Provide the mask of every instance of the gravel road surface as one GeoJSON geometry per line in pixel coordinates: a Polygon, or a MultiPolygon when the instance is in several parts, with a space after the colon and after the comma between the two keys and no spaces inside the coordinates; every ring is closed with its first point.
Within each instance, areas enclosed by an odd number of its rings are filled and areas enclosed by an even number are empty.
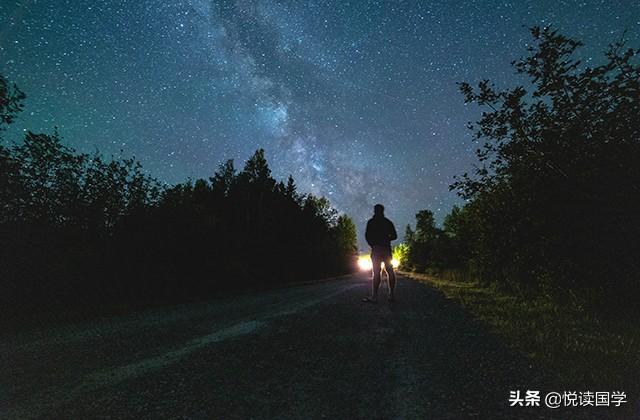
{"type": "MultiPolygon", "coordinates": [[[[243,294],[200,303],[142,311],[57,327],[2,336],[0,340],[0,418],[16,419],[153,418],[216,419],[251,418],[414,419],[586,418],[596,413],[595,409],[578,407],[563,413],[544,407],[509,407],[508,400],[510,390],[563,391],[563,386],[520,354],[508,348],[482,324],[436,290],[423,283],[400,277],[396,302],[363,303],[359,300],[368,293],[369,281],[363,274],[333,280],[251,294],[243,294]]],[[[595,418],[607,418],[616,412],[599,409],[595,418]]]]}

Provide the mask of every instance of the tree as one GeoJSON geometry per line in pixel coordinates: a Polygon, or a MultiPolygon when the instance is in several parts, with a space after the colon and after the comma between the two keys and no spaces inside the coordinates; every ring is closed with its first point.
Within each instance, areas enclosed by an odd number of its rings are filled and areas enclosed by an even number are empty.
{"type": "Polygon", "coordinates": [[[420,210],[416,215],[416,220],[415,241],[427,243],[436,239],[438,231],[435,225],[435,221],[434,216],[432,211],[428,210],[420,210]]]}
{"type": "Polygon", "coordinates": [[[357,238],[356,227],[352,219],[345,215],[340,215],[337,219],[336,225],[332,229],[332,240],[334,243],[335,248],[333,252],[337,257],[337,264],[342,270],[349,271],[354,264],[357,253],[357,238]]]}
{"type": "Polygon", "coordinates": [[[300,197],[297,191],[297,187],[296,187],[294,179],[293,179],[292,175],[289,175],[286,186],[285,185],[284,193],[286,197],[291,199],[296,202],[300,202],[300,197]]]}
{"type": "MultiPolygon", "coordinates": [[[[14,200],[15,197],[24,195],[21,189],[18,177],[19,166],[17,162],[12,158],[11,151],[1,144],[0,145],[0,221],[11,219],[16,210],[15,207],[17,204],[14,200]]],[[[11,84],[4,76],[0,75],[0,135],[7,125],[13,122],[17,114],[23,110],[23,102],[26,96],[15,84],[11,84]]]]}
{"type": "Polygon", "coordinates": [[[481,81],[476,90],[466,83],[459,84],[466,102],[475,102],[488,109],[477,123],[470,125],[482,146],[476,153],[481,164],[472,175],[465,174],[452,185],[462,196],[471,200],[478,233],[477,252],[484,276],[503,283],[581,290],[588,295],[605,296],[639,294],[640,290],[637,280],[640,268],[635,257],[640,250],[635,239],[640,231],[640,200],[631,199],[640,193],[640,118],[640,67],[637,63],[638,50],[624,47],[624,41],[615,42],[606,53],[604,63],[591,68],[572,57],[582,44],[549,28],[534,27],[530,30],[534,40],[527,56],[514,63],[516,72],[529,78],[531,85],[498,91],[488,80],[481,81]]]}
{"type": "Polygon", "coordinates": [[[58,225],[72,222],[81,189],[80,184],[83,173],[83,167],[86,156],[75,154],[73,150],[62,145],[61,140],[56,131],[51,135],[27,132],[23,143],[15,147],[11,152],[12,158],[19,167],[16,180],[20,185],[20,195],[13,197],[14,206],[13,210],[16,220],[25,220],[58,225]]]}
{"type": "Polygon", "coordinates": [[[408,269],[412,268],[409,259],[410,244],[406,242],[403,242],[393,247],[393,251],[392,254],[395,259],[399,261],[400,267],[404,269],[408,269]]]}
{"type": "MultiPolygon", "coordinates": [[[[240,173],[236,173],[232,160],[227,160],[209,180],[197,179],[166,187],[147,175],[135,159],[105,159],[98,153],[90,155],[79,153],[65,145],[56,130],[51,134],[27,132],[22,142],[9,147],[0,146],[0,232],[3,242],[11,245],[0,248],[0,306],[28,311],[54,305],[80,305],[93,306],[97,303],[116,302],[148,303],[157,299],[175,301],[186,297],[205,296],[223,289],[296,281],[344,273],[352,270],[356,244],[356,227],[348,216],[339,214],[326,198],[299,194],[291,175],[286,185],[273,179],[262,148],[251,156],[240,173]]],[[[0,77],[0,125],[12,123],[23,95],[0,77]]]]}
{"type": "Polygon", "coordinates": [[[24,100],[26,96],[15,84],[11,84],[4,76],[0,75],[0,132],[15,120],[16,115],[24,109],[24,100]]]}
{"type": "Polygon", "coordinates": [[[267,189],[273,188],[275,182],[271,176],[271,171],[266,160],[264,149],[258,149],[251,158],[246,161],[244,168],[240,175],[241,177],[245,178],[251,184],[256,184],[267,189]]]}
{"type": "Polygon", "coordinates": [[[219,166],[218,170],[210,180],[212,187],[215,191],[219,191],[219,195],[224,196],[228,195],[233,186],[236,181],[236,171],[234,167],[234,162],[231,158],[219,166]]]}
{"type": "Polygon", "coordinates": [[[428,268],[436,268],[441,266],[442,262],[439,257],[439,248],[442,235],[440,229],[436,228],[433,212],[429,210],[421,210],[415,215],[416,219],[416,227],[414,232],[408,224],[405,233],[405,242],[407,247],[404,251],[406,256],[404,266],[420,271],[424,271],[428,268]]]}

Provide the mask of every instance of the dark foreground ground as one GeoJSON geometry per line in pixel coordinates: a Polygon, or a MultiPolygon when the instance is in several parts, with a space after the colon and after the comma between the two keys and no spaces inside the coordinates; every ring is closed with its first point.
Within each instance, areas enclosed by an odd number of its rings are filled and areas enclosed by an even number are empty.
{"type": "Polygon", "coordinates": [[[424,419],[467,418],[491,419],[506,418],[619,418],[621,411],[599,407],[578,407],[562,412],[544,407],[509,407],[508,400],[510,390],[571,391],[571,384],[564,384],[507,348],[480,323],[439,292],[422,283],[400,278],[397,303],[361,304],[370,284],[360,275],[325,282],[162,309],[156,309],[59,327],[0,336],[0,419],[44,418],[67,419],[100,418],[218,418],[355,418],[424,419]]]}

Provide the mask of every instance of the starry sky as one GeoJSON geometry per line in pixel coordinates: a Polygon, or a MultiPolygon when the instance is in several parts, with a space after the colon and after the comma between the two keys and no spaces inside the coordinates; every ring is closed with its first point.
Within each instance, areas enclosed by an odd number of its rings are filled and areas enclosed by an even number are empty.
{"type": "Polygon", "coordinates": [[[5,137],[6,142],[24,130],[51,132],[56,125],[66,144],[86,153],[98,150],[106,155],[137,157],[151,175],[169,184],[211,176],[221,162],[233,158],[238,168],[257,148],[264,148],[275,178],[282,179],[292,173],[301,192],[325,196],[341,211],[351,215],[359,229],[360,248],[364,249],[362,231],[374,203],[383,203],[401,235],[418,210],[430,208],[438,221],[461,199],[447,189],[454,175],[469,171],[476,160],[468,121],[476,121],[481,111],[473,105],[465,105],[455,83],[489,78],[503,88],[520,82],[509,64],[523,55],[531,40],[527,27],[551,25],[587,44],[578,54],[587,64],[599,61],[608,43],[619,39],[626,28],[631,45],[640,46],[640,4],[635,0],[564,1],[560,0],[325,1],[97,0],[0,0],[0,73],[17,83],[27,94],[26,110],[5,137]]]}

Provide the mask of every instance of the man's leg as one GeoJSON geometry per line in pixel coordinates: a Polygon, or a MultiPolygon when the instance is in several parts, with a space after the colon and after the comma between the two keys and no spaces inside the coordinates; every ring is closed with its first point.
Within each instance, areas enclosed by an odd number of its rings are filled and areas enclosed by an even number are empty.
{"type": "Polygon", "coordinates": [[[389,296],[390,300],[394,300],[394,294],[396,282],[396,277],[394,269],[392,263],[392,257],[390,256],[385,258],[384,262],[385,266],[385,270],[387,271],[388,276],[389,296]]]}
{"type": "Polygon", "coordinates": [[[378,292],[381,281],[381,267],[382,259],[376,256],[372,255],[371,257],[372,261],[372,269],[373,273],[372,286],[372,299],[377,299],[378,292]]]}

